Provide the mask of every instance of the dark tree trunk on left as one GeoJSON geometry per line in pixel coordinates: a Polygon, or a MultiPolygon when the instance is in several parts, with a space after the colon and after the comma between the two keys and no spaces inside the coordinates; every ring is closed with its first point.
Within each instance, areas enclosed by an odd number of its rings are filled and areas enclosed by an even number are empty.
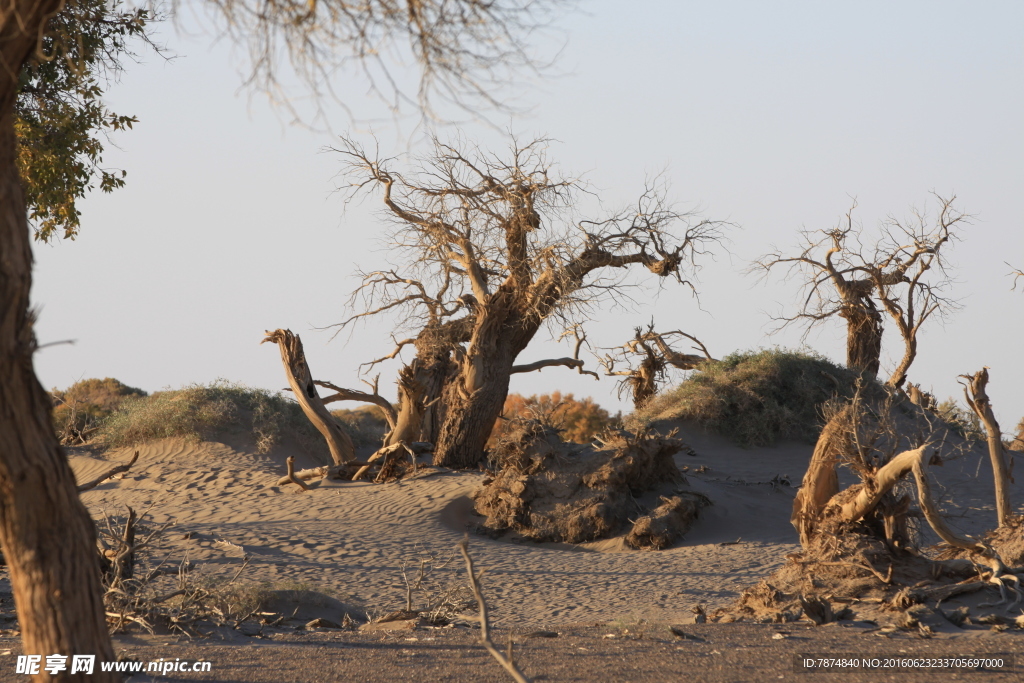
{"type": "MultiPolygon", "coordinates": [[[[0,540],[9,570],[26,654],[93,654],[100,660],[113,660],[113,652],[105,621],[94,525],[76,491],[75,479],[52,428],[49,397],[35,376],[32,357],[36,347],[32,315],[29,309],[32,261],[25,203],[16,165],[16,140],[13,126],[18,74],[33,49],[47,21],[61,4],[55,1],[33,2],[14,0],[0,8],[0,140],[0,540]]],[[[63,673],[53,677],[41,670],[36,680],[115,681],[118,676],[98,670],[92,675],[63,673]]]]}

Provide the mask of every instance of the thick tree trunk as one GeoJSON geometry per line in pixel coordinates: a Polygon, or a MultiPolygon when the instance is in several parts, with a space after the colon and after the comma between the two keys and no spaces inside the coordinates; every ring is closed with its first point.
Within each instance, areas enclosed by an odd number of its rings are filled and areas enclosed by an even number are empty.
{"type": "Polygon", "coordinates": [[[300,338],[289,330],[278,329],[272,332],[268,331],[262,343],[271,342],[279,346],[282,362],[294,396],[309,420],[323,436],[328,445],[334,464],[339,465],[355,459],[355,448],[349,435],[343,431],[320,398],[306,361],[300,338]]]}
{"type": "Polygon", "coordinates": [[[872,379],[876,378],[879,370],[882,333],[882,320],[881,315],[871,302],[851,304],[844,307],[840,314],[847,322],[847,366],[872,379]]]}
{"type": "MultiPolygon", "coordinates": [[[[0,9],[0,153],[0,538],[9,571],[26,654],[53,655],[93,655],[106,662],[114,658],[105,620],[95,528],[76,490],[75,479],[52,428],[50,399],[34,374],[32,355],[36,347],[29,308],[32,260],[25,204],[17,170],[13,110],[16,92],[15,76],[33,48],[49,14],[56,11],[58,2],[14,1],[0,9]]],[[[119,681],[120,675],[100,672],[98,664],[92,676],[67,671],[52,677],[43,670],[34,678],[39,681],[119,681]]]]}
{"type": "Polygon", "coordinates": [[[486,442],[503,408],[507,395],[512,368],[519,353],[530,342],[540,322],[532,324],[518,317],[513,306],[498,298],[508,292],[503,292],[493,298],[486,313],[482,313],[472,336],[467,353],[461,362],[458,375],[447,384],[442,400],[446,403],[447,415],[439,433],[434,455],[434,465],[455,468],[467,468],[476,466],[483,456],[486,442]]]}

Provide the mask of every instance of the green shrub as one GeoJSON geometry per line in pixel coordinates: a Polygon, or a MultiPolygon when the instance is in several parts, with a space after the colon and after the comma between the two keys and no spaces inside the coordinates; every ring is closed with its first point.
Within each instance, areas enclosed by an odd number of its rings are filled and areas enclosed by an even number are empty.
{"type": "Polygon", "coordinates": [[[639,429],[659,420],[687,420],[696,422],[710,431],[724,435],[745,447],[772,445],[780,439],[788,438],[815,442],[823,424],[822,406],[835,397],[849,398],[855,392],[857,374],[814,353],[772,349],[734,353],[719,361],[709,361],[678,386],[661,393],[624,420],[628,429],[639,429]]]}
{"type": "Polygon", "coordinates": [[[271,392],[221,380],[206,386],[195,384],[176,390],[156,392],[150,396],[126,398],[117,410],[103,421],[98,435],[108,447],[125,447],[160,438],[179,437],[194,441],[213,438],[224,433],[250,432],[255,440],[257,452],[265,453],[280,441],[287,431],[312,447],[315,443],[325,450],[319,435],[303,414],[298,404],[276,392],[271,392]]]}

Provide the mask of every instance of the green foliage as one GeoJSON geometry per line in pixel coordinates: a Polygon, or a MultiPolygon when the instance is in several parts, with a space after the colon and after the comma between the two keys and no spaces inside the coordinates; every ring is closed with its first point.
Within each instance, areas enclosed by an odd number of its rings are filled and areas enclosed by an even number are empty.
{"type": "Polygon", "coordinates": [[[646,405],[625,419],[627,428],[638,429],[659,420],[692,420],[710,431],[724,435],[745,447],[772,445],[781,439],[789,438],[812,442],[816,440],[823,424],[821,407],[834,396],[849,397],[853,395],[857,379],[856,373],[815,354],[773,349],[734,353],[720,361],[708,362],[681,384],[658,395],[646,405]]]}
{"type": "Polygon", "coordinates": [[[15,107],[15,128],[18,141],[18,166],[23,182],[30,219],[37,239],[46,241],[62,231],[65,238],[74,239],[80,226],[76,202],[97,184],[102,191],[109,192],[124,185],[126,171],[102,167],[104,141],[110,132],[131,128],[138,119],[109,111],[103,102],[104,87],[122,71],[122,58],[135,56],[129,51],[129,43],[136,38],[151,44],[146,32],[148,24],[160,18],[147,8],[125,8],[121,0],[80,0],[67,3],[53,19],[38,51],[20,72],[19,92],[15,107]]]}
{"type": "Polygon", "coordinates": [[[179,390],[156,392],[150,396],[128,398],[101,425],[99,437],[109,447],[127,447],[159,438],[179,437],[194,441],[213,438],[226,433],[250,433],[255,441],[257,452],[265,453],[278,444],[286,432],[296,436],[309,447],[326,448],[315,429],[303,414],[298,404],[277,393],[219,380],[207,386],[194,384],[179,390]]]}
{"type": "Polygon", "coordinates": [[[376,405],[369,405],[354,409],[337,409],[330,413],[341,422],[357,447],[369,446],[380,447],[388,430],[387,421],[382,411],[376,405]]]}

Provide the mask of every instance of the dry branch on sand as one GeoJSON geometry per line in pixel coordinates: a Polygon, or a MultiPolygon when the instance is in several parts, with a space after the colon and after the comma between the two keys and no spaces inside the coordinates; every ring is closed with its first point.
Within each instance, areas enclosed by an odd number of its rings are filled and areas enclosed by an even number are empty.
{"type": "Polygon", "coordinates": [[[708,501],[704,496],[682,488],[686,480],[673,461],[673,455],[685,447],[678,439],[616,432],[607,433],[601,446],[595,448],[561,442],[556,431],[534,421],[521,420],[499,442],[492,452],[493,475],[474,495],[476,512],[485,517],[478,530],[489,535],[500,535],[510,531],[534,540],[579,543],[607,538],[629,529],[625,542],[634,548],[655,549],[666,547],[686,533],[708,501]]]}
{"type": "MultiPolygon", "coordinates": [[[[958,438],[926,411],[892,395],[881,401],[868,402],[858,394],[851,403],[834,413],[822,433],[794,505],[792,522],[800,532],[802,551],[789,556],[789,562],[769,578],[744,592],[736,606],[724,615],[724,620],[749,619],[790,622],[804,616],[818,624],[849,616],[849,611],[832,607],[832,602],[900,612],[920,603],[938,601],[993,585],[1000,590],[1000,605],[1017,605],[1024,596],[1019,589],[1019,580],[1024,574],[1024,546],[1019,518],[1011,518],[980,540],[961,536],[948,526],[934,501],[926,466],[942,464],[942,456],[956,449],[958,438]],[[911,474],[921,516],[943,544],[927,552],[918,548],[910,532],[911,498],[897,487],[911,474]],[[844,490],[838,489],[836,469],[842,463],[857,472],[862,481],[844,490]]],[[[1005,492],[1006,472],[993,460],[997,492],[1005,492]]],[[[981,372],[971,378],[974,399],[984,395],[984,376],[981,372]]],[[[912,615],[902,619],[905,624],[918,623],[912,615]]],[[[932,609],[917,605],[915,615],[932,609]]]]}
{"type": "Polygon", "coordinates": [[[118,474],[127,472],[136,462],[140,454],[137,449],[128,463],[116,466],[110,469],[100,476],[88,482],[78,485],[77,490],[80,493],[94,488],[105,481],[118,474]]]}
{"type": "Polygon", "coordinates": [[[479,576],[475,571],[473,562],[468,551],[468,540],[464,538],[458,546],[466,564],[468,579],[479,607],[479,619],[481,631],[481,641],[485,648],[517,683],[526,683],[530,681],[514,662],[513,649],[511,637],[509,641],[507,655],[500,652],[490,637],[490,629],[487,604],[479,584],[479,576]]]}

